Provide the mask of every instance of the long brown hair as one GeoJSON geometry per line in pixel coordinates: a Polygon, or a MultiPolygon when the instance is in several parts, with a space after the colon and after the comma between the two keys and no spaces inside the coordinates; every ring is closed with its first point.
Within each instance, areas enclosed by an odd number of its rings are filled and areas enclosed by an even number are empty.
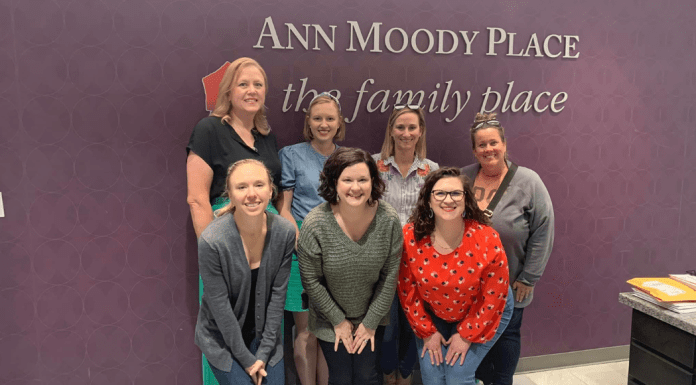
{"type": "Polygon", "coordinates": [[[465,214],[463,219],[471,219],[486,225],[490,225],[490,220],[478,206],[473,193],[469,184],[469,180],[466,176],[462,174],[459,168],[451,167],[444,167],[430,173],[426,178],[424,184],[420,190],[416,206],[408,221],[414,224],[414,235],[416,240],[419,241],[424,237],[432,233],[435,227],[435,220],[431,210],[430,201],[432,190],[435,184],[441,179],[449,177],[454,177],[460,180],[463,185],[465,204],[465,214]]]}
{"type": "MultiPolygon", "coordinates": [[[[265,94],[268,95],[268,80],[265,72],[258,62],[250,58],[242,57],[232,62],[225,71],[219,86],[218,96],[216,102],[215,107],[210,115],[222,118],[222,121],[230,125],[232,109],[233,109],[230,99],[231,87],[242,69],[251,66],[255,67],[263,74],[264,82],[265,94]]],[[[270,131],[270,127],[266,119],[265,112],[265,107],[263,104],[254,116],[254,124],[259,133],[267,136],[270,131]]]]}
{"type": "Polygon", "coordinates": [[[424,112],[423,108],[413,109],[409,107],[405,107],[400,109],[394,109],[389,118],[385,134],[385,138],[381,149],[380,156],[381,159],[386,161],[389,157],[395,154],[395,144],[392,135],[392,131],[396,119],[400,116],[406,113],[415,113],[418,117],[421,134],[415,148],[415,155],[422,160],[426,159],[426,126],[424,112]]]}

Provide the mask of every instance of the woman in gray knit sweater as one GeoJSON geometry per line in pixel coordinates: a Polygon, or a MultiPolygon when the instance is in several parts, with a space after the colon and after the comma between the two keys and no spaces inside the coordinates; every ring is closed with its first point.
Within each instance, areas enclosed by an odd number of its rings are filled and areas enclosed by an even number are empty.
{"type": "Polygon", "coordinates": [[[318,206],[307,215],[301,229],[297,249],[302,282],[309,298],[309,330],[316,335],[328,364],[330,385],[377,385],[380,381],[377,365],[383,329],[377,327],[388,323],[388,313],[394,293],[402,247],[403,238],[397,213],[388,203],[379,200],[385,188],[372,156],[363,150],[351,148],[338,148],[327,160],[320,178],[319,193],[327,202],[318,206]]]}

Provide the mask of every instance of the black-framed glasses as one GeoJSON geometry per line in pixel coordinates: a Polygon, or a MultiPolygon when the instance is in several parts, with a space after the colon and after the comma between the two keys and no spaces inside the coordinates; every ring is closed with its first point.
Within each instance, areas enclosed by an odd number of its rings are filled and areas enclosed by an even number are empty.
{"type": "Polygon", "coordinates": [[[500,126],[500,122],[497,120],[489,120],[481,122],[475,126],[474,127],[473,129],[475,130],[479,129],[485,125],[494,126],[500,126]]]}
{"type": "Polygon", "coordinates": [[[408,105],[405,104],[401,105],[394,105],[394,110],[401,110],[405,108],[416,111],[420,109],[421,107],[418,105],[408,105]]]}
{"type": "Polygon", "coordinates": [[[318,94],[310,101],[310,105],[318,98],[322,96],[326,96],[335,101],[338,107],[340,113],[341,109],[341,105],[337,97],[333,95],[328,92],[323,92],[318,94]]]}
{"type": "Polygon", "coordinates": [[[465,194],[463,190],[455,190],[451,191],[437,190],[433,190],[432,195],[435,200],[439,202],[444,201],[447,197],[449,195],[453,201],[458,202],[463,200],[465,194]]]}

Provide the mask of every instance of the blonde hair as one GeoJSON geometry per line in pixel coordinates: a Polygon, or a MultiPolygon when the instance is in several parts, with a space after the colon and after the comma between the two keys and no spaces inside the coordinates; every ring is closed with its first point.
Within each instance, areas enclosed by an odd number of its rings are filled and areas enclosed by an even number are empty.
{"type": "Polygon", "coordinates": [[[322,103],[331,103],[335,106],[338,113],[338,118],[339,126],[337,131],[333,139],[334,142],[343,140],[345,137],[345,131],[346,127],[345,120],[342,114],[341,109],[338,103],[332,97],[325,95],[320,94],[311,101],[309,106],[308,106],[304,124],[303,133],[304,139],[307,141],[311,141],[313,137],[309,123],[312,108],[316,105],[322,103]]]}
{"type": "Polygon", "coordinates": [[[413,109],[406,107],[399,109],[394,109],[389,118],[384,140],[380,154],[381,159],[385,160],[394,155],[395,151],[395,144],[391,133],[396,119],[400,116],[406,113],[415,113],[418,117],[421,134],[415,148],[415,155],[422,160],[426,158],[426,126],[423,108],[413,109]]]}
{"type": "MultiPolygon", "coordinates": [[[[250,58],[242,57],[232,62],[226,70],[220,83],[216,103],[211,115],[222,118],[223,122],[229,125],[231,121],[232,105],[230,101],[230,94],[233,83],[237,78],[242,69],[251,66],[256,67],[261,73],[264,79],[264,83],[265,93],[268,94],[268,80],[265,72],[258,62],[250,58]]],[[[254,117],[254,124],[256,129],[263,135],[268,135],[270,128],[265,115],[265,106],[262,105],[254,117]]]]}
{"type": "Polygon", "coordinates": [[[225,192],[223,196],[230,198],[230,202],[216,212],[217,217],[223,216],[223,215],[235,212],[235,207],[232,202],[230,194],[230,186],[231,176],[236,169],[245,164],[251,164],[263,167],[267,174],[269,185],[272,189],[272,193],[271,200],[273,200],[277,193],[276,187],[273,183],[273,178],[269,169],[259,160],[247,158],[249,159],[243,159],[235,162],[228,167],[225,183],[225,192]]]}

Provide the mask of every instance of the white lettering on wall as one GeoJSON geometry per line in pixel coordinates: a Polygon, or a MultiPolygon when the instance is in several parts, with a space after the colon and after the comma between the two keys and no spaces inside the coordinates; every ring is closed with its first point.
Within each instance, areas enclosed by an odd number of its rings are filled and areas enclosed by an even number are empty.
{"type": "MultiPolygon", "coordinates": [[[[344,32],[349,33],[347,52],[361,52],[382,53],[382,44],[390,54],[399,54],[409,50],[420,55],[450,55],[460,51],[463,56],[474,55],[477,49],[487,56],[496,56],[501,53],[508,57],[559,59],[577,59],[580,55],[576,47],[580,40],[578,35],[540,34],[520,35],[500,27],[487,27],[488,36],[487,41],[474,46],[480,31],[457,31],[445,29],[428,30],[424,28],[413,29],[394,26],[384,32],[381,22],[373,22],[362,26],[356,21],[348,21],[344,32]]],[[[369,89],[379,81],[371,78],[363,81],[356,93],[354,110],[350,114],[346,113],[345,122],[354,122],[361,111],[385,113],[394,105],[404,104],[421,106],[432,113],[437,111],[441,114],[450,113],[443,117],[447,123],[454,122],[471,100],[472,91],[459,89],[453,80],[437,82],[428,90],[394,90],[383,88],[375,90],[369,89]]],[[[337,25],[302,24],[298,26],[291,23],[284,23],[286,29],[280,29],[288,36],[280,36],[271,17],[266,17],[254,48],[266,48],[286,50],[300,49],[318,51],[327,48],[334,53],[336,49],[337,25]],[[287,39],[287,45],[280,44],[287,39]]],[[[548,90],[514,90],[515,80],[509,80],[504,91],[488,88],[482,93],[480,112],[544,112],[559,113],[565,109],[564,103],[569,99],[568,93],[561,91],[553,93],[548,90]]],[[[282,106],[282,112],[306,110],[302,106],[319,93],[317,89],[308,87],[309,78],[304,77],[297,86],[291,83],[283,90],[285,94],[282,106]]],[[[341,92],[334,88],[335,95],[340,98],[341,92]]]]}
{"type": "Polygon", "coordinates": [[[264,37],[269,37],[272,39],[273,43],[272,49],[286,49],[281,45],[271,17],[270,16],[265,19],[263,27],[256,45],[253,46],[253,48],[264,48],[261,42],[264,37]],[[267,33],[266,31],[268,27],[269,31],[267,33]]]}
{"type": "Polygon", "coordinates": [[[354,47],[354,36],[356,36],[359,42],[362,51],[364,51],[367,46],[369,37],[373,35],[373,46],[370,52],[382,52],[379,48],[379,43],[380,25],[383,24],[377,22],[373,23],[368,33],[367,37],[363,37],[359,24],[355,21],[346,21],[350,26],[350,44],[346,51],[358,51],[354,47]]]}

